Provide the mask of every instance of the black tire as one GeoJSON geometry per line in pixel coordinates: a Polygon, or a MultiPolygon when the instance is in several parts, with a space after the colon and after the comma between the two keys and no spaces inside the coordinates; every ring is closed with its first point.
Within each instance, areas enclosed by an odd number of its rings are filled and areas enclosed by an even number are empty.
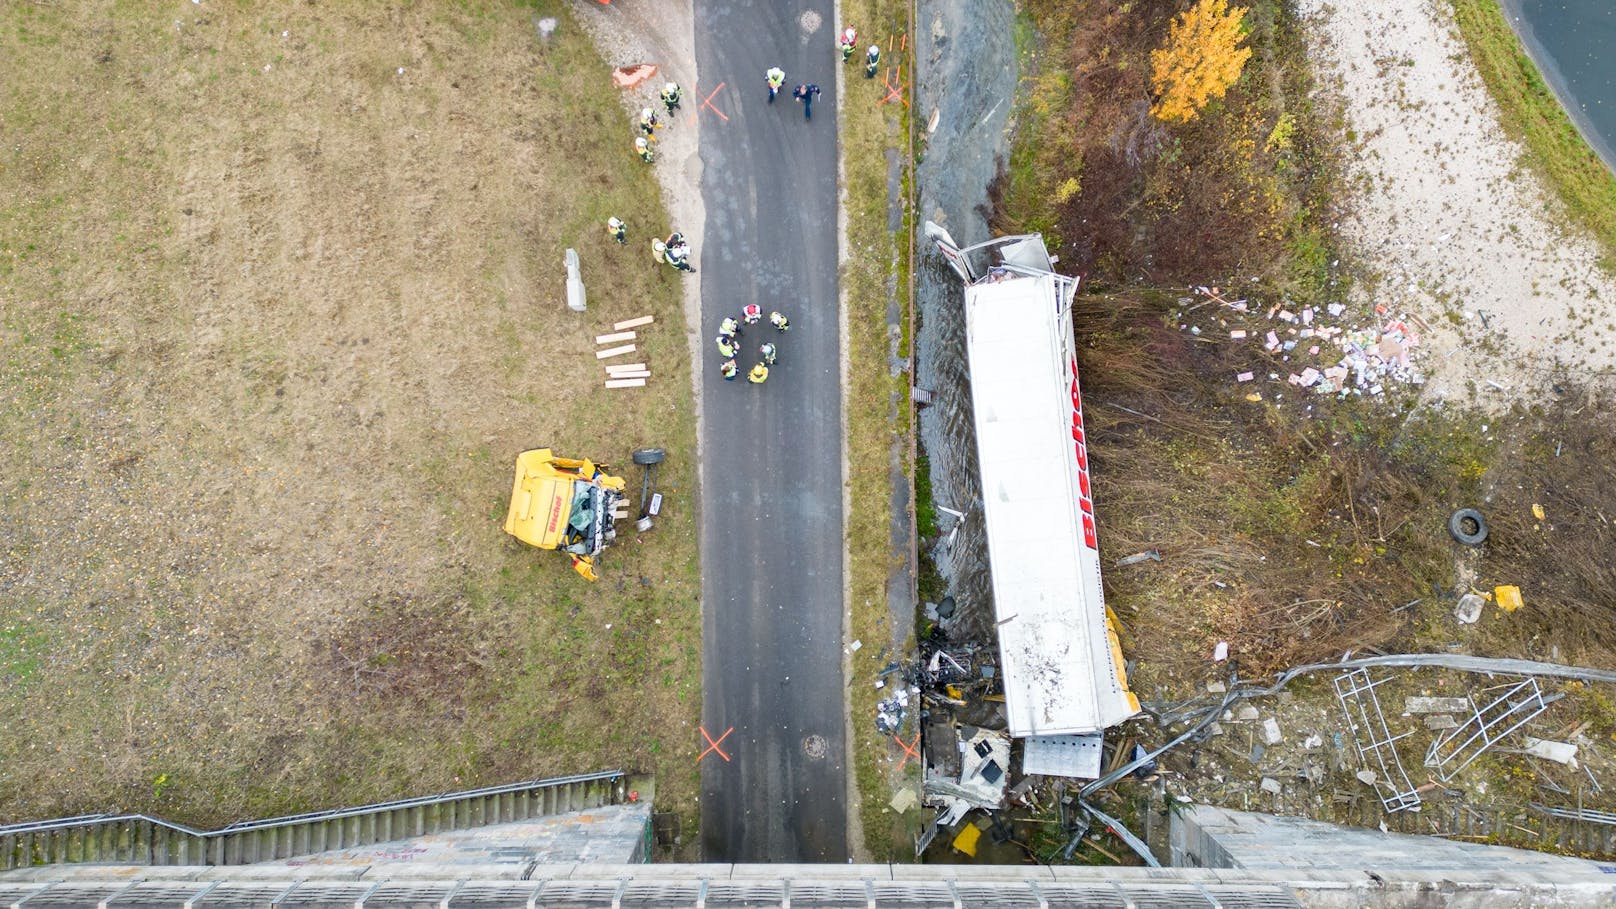
{"type": "Polygon", "coordinates": [[[1450,517],[1448,527],[1451,536],[1462,545],[1474,547],[1482,544],[1488,536],[1488,528],[1484,518],[1479,511],[1469,508],[1464,508],[1453,513],[1450,517]]]}
{"type": "Polygon", "coordinates": [[[634,464],[644,466],[659,464],[665,460],[665,450],[658,448],[636,449],[631,456],[634,464]]]}

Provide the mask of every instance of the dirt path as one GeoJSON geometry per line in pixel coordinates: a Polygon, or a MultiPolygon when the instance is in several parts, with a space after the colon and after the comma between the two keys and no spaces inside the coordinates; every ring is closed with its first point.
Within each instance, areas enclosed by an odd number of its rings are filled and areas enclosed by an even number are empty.
{"type": "Polygon", "coordinates": [[[1310,19],[1314,55],[1321,76],[1343,104],[1358,144],[1347,174],[1356,192],[1341,230],[1367,276],[1355,288],[1364,309],[1383,304],[1391,314],[1412,313],[1428,325],[1419,364],[1429,376],[1427,398],[1477,397],[1490,406],[1530,400],[1547,385],[1556,364],[1581,377],[1610,373],[1616,366],[1616,321],[1606,301],[1616,300],[1616,280],[1598,268],[1599,251],[1590,238],[1566,226],[1546,188],[1523,164],[1523,148],[1500,133],[1497,111],[1468,56],[1445,4],[1437,0],[1382,0],[1372,3],[1331,3],[1303,0],[1300,11],[1310,19]]]}
{"type": "MultiPolygon", "coordinates": [[[[695,62],[693,0],[661,0],[655,3],[620,3],[606,6],[592,0],[573,0],[572,9],[610,67],[655,64],[657,75],[622,93],[623,107],[633,115],[648,105],[662,115],[658,94],[665,81],[679,82],[686,98],[679,114],[658,134],[656,171],[673,224],[663,234],[675,229],[684,233],[694,247],[699,272],[684,279],[684,304],[692,361],[696,361],[701,348],[699,259],[705,247],[705,209],[701,194],[702,163],[699,154],[700,119],[697,114],[699,79],[695,62]]],[[[660,228],[645,224],[640,236],[649,237],[660,228]]],[[[700,418],[700,394],[695,397],[700,418]]]]}

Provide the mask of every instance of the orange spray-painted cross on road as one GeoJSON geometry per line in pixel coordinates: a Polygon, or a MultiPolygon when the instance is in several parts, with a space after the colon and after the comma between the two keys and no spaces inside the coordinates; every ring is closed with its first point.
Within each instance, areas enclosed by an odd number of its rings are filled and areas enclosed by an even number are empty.
{"type": "Polygon", "coordinates": [[[720,82],[716,88],[704,98],[698,112],[703,108],[710,109],[727,123],[728,118],[724,113],[711,103],[713,97],[724,88],[726,83],[720,82]]]}
{"type": "Polygon", "coordinates": [[[913,740],[906,744],[899,736],[894,735],[893,740],[898,743],[904,752],[898,769],[902,770],[910,758],[916,759],[918,764],[920,757],[917,748],[920,737],[920,733],[917,731],[914,736],[913,740]]]}
{"type": "Polygon", "coordinates": [[[708,747],[697,757],[697,764],[709,753],[717,753],[726,763],[731,761],[730,756],[721,749],[720,745],[733,731],[733,726],[729,727],[716,741],[702,726],[698,726],[702,737],[707,741],[708,747]]]}

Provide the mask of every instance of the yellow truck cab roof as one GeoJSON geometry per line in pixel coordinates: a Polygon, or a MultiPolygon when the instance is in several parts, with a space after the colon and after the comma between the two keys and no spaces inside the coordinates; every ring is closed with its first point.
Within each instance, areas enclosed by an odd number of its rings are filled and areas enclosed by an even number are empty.
{"type": "MultiPolygon", "coordinates": [[[[623,480],[600,473],[595,464],[587,460],[559,458],[548,448],[524,451],[517,456],[513,490],[504,530],[522,541],[543,549],[559,549],[567,541],[569,525],[573,522],[574,504],[580,500],[577,484],[620,492],[625,485],[623,480]]],[[[599,548],[591,544],[590,551],[599,548]]]]}

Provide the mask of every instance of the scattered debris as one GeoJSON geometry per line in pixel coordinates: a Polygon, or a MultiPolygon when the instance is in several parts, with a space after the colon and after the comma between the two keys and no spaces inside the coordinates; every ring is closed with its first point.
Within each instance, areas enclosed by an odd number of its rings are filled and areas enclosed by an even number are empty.
{"type": "Polygon", "coordinates": [[[1496,602],[1503,611],[1512,613],[1523,605],[1521,592],[1518,586],[1506,585],[1495,587],[1494,594],[1496,602]]]}
{"type": "Polygon", "coordinates": [[[1477,594],[1469,593],[1460,598],[1454,609],[1454,615],[1459,624],[1473,624],[1480,619],[1485,600],[1477,594]]]}
{"type": "Polygon", "coordinates": [[[1265,745],[1272,746],[1276,745],[1283,741],[1283,738],[1280,727],[1276,719],[1272,718],[1263,719],[1262,727],[1263,733],[1263,741],[1265,745]]]}
{"type": "Polygon", "coordinates": [[[974,824],[966,824],[950,843],[953,849],[973,858],[977,856],[977,845],[980,838],[981,830],[974,824]]]}
{"type": "MultiPolygon", "coordinates": [[[[1368,324],[1326,324],[1346,316],[1345,304],[1329,303],[1322,311],[1305,306],[1298,313],[1288,308],[1285,301],[1251,313],[1242,299],[1237,307],[1224,300],[1216,288],[1192,287],[1192,294],[1225,304],[1223,308],[1250,314],[1248,326],[1225,328],[1231,342],[1244,342],[1261,332],[1261,352],[1277,356],[1281,363],[1293,363],[1300,368],[1283,379],[1319,395],[1380,395],[1389,384],[1422,385],[1424,375],[1413,366],[1413,355],[1420,342],[1418,332],[1398,318],[1380,319],[1368,324]],[[1264,320],[1281,323],[1281,327],[1264,329],[1260,323],[1264,320]],[[1320,358],[1312,363],[1302,361],[1303,356],[1320,358]]],[[[1173,314],[1183,330],[1200,337],[1204,328],[1190,317],[1206,302],[1176,309],[1173,314]]],[[[1255,380],[1256,370],[1239,372],[1235,381],[1242,383],[1255,380]]],[[[1212,313],[1222,327],[1228,325],[1228,316],[1212,313]]],[[[1385,306],[1376,306],[1377,315],[1385,316],[1385,306]]],[[[1270,382],[1278,379],[1278,373],[1270,373],[1270,382]]]]}
{"type": "Polygon", "coordinates": [[[1004,732],[962,725],[956,731],[960,764],[959,777],[953,780],[929,774],[923,784],[925,803],[945,809],[938,819],[940,826],[952,826],[973,808],[996,809],[1002,806],[1010,763],[1010,737],[1004,732]]]}
{"type": "Polygon", "coordinates": [[[641,63],[613,68],[612,75],[614,84],[623,89],[632,88],[654,77],[658,71],[658,67],[654,64],[641,63]]]}
{"type": "Polygon", "coordinates": [[[889,802],[889,807],[901,815],[919,806],[919,797],[914,789],[908,785],[901,788],[889,802]]]}
{"type": "MultiPolygon", "coordinates": [[[[1536,679],[1529,677],[1517,683],[1486,689],[1477,693],[1486,695],[1496,692],[1484,706],[1473,707],[1469,718],[1434,741],[1427,752],[1424,765],[1435,769],[1439,778],[1446,782],[1499,741],[1515,731],[1547,709],[1548,704],[1564,696],[1561,692],[1545,698],[1536,679]]],[[[1471,704],[1478,703],[1473,695],[1471,704]]]]}
{"type": "Polygon", "coordinates": [[[1032,736],[1023,739],[1022,773],[1030,775],[1041,775],[1090,780],[1100,777],[1104,739],[1103,732],[1085,735],[1032,736]]]}
{"type": "Polygon", "coordinates": [[[1387,679],[1372,680],[1366,669],[1358,668],[1344,673],[1335,680],[1335,689],[1352,734],[1355,747],[1363,764],[1373,763],[1378,770],[1370,784],[1376,786],[1376,780],[1386,780],[1387,790],[1381,790],[1377,785],[1377,794],[1388,812],[1418,809],[1422,802],[1417,790],[1408,777],[1395,747],[1395,742],[1413,733],[1393,736],[1388,728],[1375,689],[1387,679]]]}
{"type": "Polygon", "coordinates": [[[1528,736],[1524,738],[1525,753],[1577,769],[1579,765],[1577,760],[1578,744],[1533,738],[1528,736]]]}
{"type": "MultiPolygon", "coordinates": [[[[918,694],[918,690],[904,687],[890,697],[877,704],[876,729],[883,734],[895,734],[903,730],[910,715],[910,704],[913,694],[918,694]]],[[[885,687],[884,681],[878,680],[876,684],[878,688],[885,687]]]]}
{"type": "Polygon", "coordinates": [[[1157,549],[1153,548],[1152,549],[1119,559],[1115,563],[1115,567],[1124,567],[1148,561],[1162,561],[1162,557],[1160,553],[1157,549]]]}
{"type": "Polygon", "coordinates": [[[1471,704],[1468,698],[1458,697],[1425,697],[1416,696],[1405,699],[1404,714],[1415,715],[1441,713],[1462,713],[1471,710],[1471,704]]]}
{"type": "Polygon", "coordinates": [[[1222,662],[1228,659],[1229,649],[1229,645],[1227,641],[1220,641],[1215,646],[1213,656],[1214,662],[1222,662]]]}
{"type": "Polygon", "coordinates": [[[1485,520],[1480,512],[1472,508],[1465,508],[1457,510],[1449,517],[1448,528],[1451,536],[1462,545],[1473,547],[1480,546],[1487,538],[1488,528],[1485,520]]]}

